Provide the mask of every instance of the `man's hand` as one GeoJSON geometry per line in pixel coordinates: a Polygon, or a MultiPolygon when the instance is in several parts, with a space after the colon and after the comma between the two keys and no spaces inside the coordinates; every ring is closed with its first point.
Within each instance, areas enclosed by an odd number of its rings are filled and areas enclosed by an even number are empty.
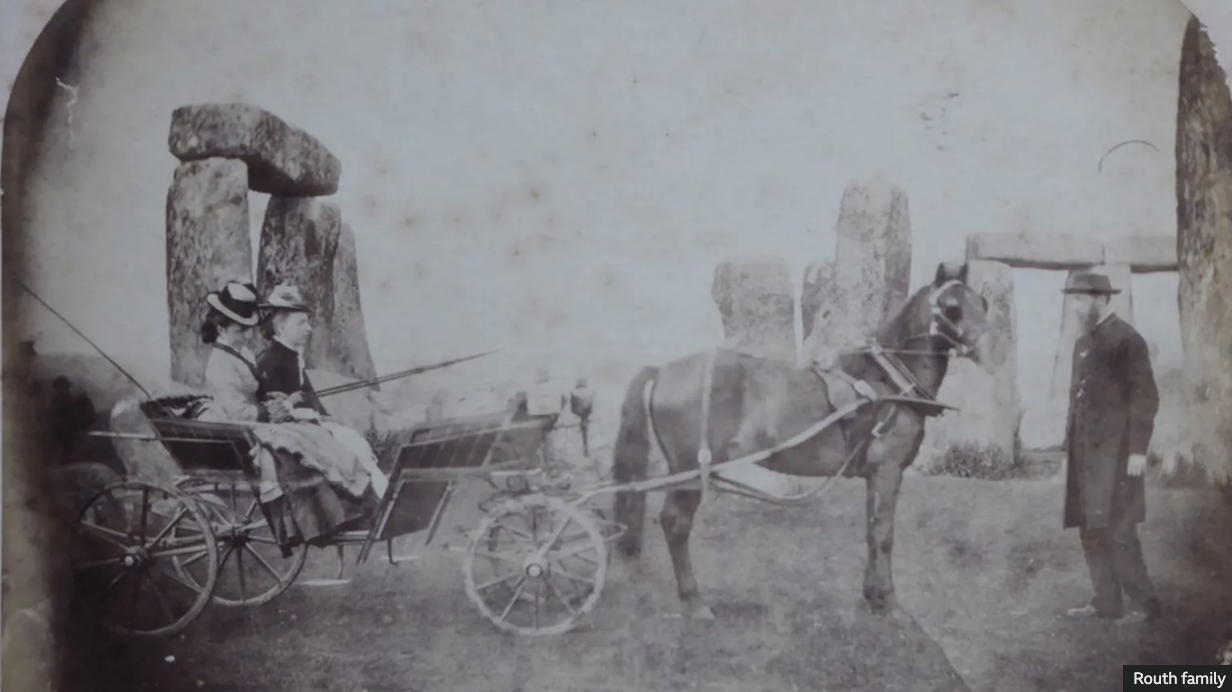
{"type": "Polygon", "coordinates": [[[1127,472],[1129,476],[1141,476],[1145,470],[1147,463],[1147,457],[1143,454],[1130,454],[1128,458],[1128,463],[1127,472]]]}

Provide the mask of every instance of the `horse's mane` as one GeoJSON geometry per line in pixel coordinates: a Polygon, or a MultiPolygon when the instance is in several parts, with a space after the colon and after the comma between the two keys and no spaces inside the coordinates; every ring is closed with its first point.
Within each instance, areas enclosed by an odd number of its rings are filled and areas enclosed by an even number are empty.
{"type": "Polygon", "coordinates": [[[902,347],[908,339],[915,335],[912,331],[912,324],[911,320],[917,313],[917,304],[933,286],[927,284],[918,288],[891,311],[891,317],[877,330],[877,340],[883,347],[902,347]]]}

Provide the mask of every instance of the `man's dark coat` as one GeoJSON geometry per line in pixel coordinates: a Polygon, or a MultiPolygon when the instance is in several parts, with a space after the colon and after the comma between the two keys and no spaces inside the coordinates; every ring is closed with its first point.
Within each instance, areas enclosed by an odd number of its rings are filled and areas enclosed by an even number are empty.
{"type": "Polygon", "coordinates": [[[297,352],[276,340],[272,340],[270,344],[257,358],[256,367],[258,383],[257,399],[264,402],[270,393],[280,393],[288,395],[302,391],[304,401],[298,408],[310,408],[322,415],[328,415],[316,394],[306,372],[301,371],[297,352]]]}
{"type": "Polygon", "coordinates": [[[1143,475],[1132,477],[1127,474],[1128,455],[1147,453],[1159,404],[1158,393],[1145,339],[1130,325],[1113,314],[1075,344],[1067,433],[1067,479],[1063,527],[1107,528],[1114,516],[1122,516],[1135,524],[1145,520],[1145,484],[1143,475]]]}

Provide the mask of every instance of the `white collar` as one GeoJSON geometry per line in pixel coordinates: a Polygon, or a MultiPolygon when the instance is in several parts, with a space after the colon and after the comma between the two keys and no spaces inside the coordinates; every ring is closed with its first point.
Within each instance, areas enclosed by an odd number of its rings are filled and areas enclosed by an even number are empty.
{"type": "Polygon", "coordinates": [[[1096,327],[1109,319],[1115,315],[1114,311],[1109,311],[1096,322],[1096,327]]]}

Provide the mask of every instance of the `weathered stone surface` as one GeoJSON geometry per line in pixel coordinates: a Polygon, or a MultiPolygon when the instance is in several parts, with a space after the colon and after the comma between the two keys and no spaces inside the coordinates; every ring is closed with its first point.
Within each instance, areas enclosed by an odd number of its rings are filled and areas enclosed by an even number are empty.
{"type": "Polygon", "coordinates": [[[347,364],[334,358],[334,264],[341,233],[341,212],[336,205],[315,198],[293,197],[270,197],[261,232],[257,273],[258,285],[263,297],[279,283],[288,283],[298,286],[312,309],[313,331],[305,352],[306,367],[340,373],[347,372],[347,364]]]}
{"type": "Polygon", "coordinates": [[[341,162],[317,138],[291,126],[274,114],[249,104],[230,103],[226,104],[199,104],[184,106],[173,110],[168,142],[171,153],[183,162],[218,157],[242,160],[249,167],[249,183],[252,190],[273,195],[306,197],[331,195],[337,192],[341,171],[341,162]]]}
{"type": "MultiPolygon", "coordinates": [[[[359,380],[369,380],[377,377],[367,338],[359,284],[355,237],[349,224],[342,223],[332,269],[333,275],[333,319],[328,361],[337,367],[340,374],[359,380]]],[[[379,390],[379,385],[373,385],[373,389],[379,390]]]]}
{"type": "Polygon", "coordinates": [[[1133,273],[1147,273],[1174,272],[1178,270],[1177,249],[1176,239],[1171,236],[1160,235],[1158,236],[1137,236],[1119,239],[1105,243],[1104,256],[1104,264],[1122,264],[1129,265],[1133,273]]]}
{"type": "Polygon", "coordinates": [[[749,257],[721,261],[716,267],[712,287],[712,297],[719,309],[723,322],[726,347],[766,357],[795,361],[794,297],[788,264],[783,258],[749,257]]]}
{"type": "Polygon", "coordinates": [[[989,306],[989,317],[998,334],[989,369],[965,359],[952,359],[944,382],[938,393],[940,400],[960,408],[928,423],[924,446],[935,453],[942,453],[953,444],[976,447],[1006,463],[1013,459],[1020,409],[1017,382],[1017,331],[1013,276],[1013,270],[1008,264],[981,260],[968,261],[968,284],[987,299],[989,306]]]}
{"type": "Polygon", "coordinates": [[[211,158],[182,164],[176,168],[166,201],[166,261],[172,379],[197,387],[203,386],[205,366],[210,347],[200,341],[199,328],[206,311],[204,296],[232,279],[251,280],[252,266],[248,198],[248,173],[243,163],[221,158],[211,158]]]}
{"type": "Polygon", "coordinates": [[[1061,270],[1074,270],[1101,264],[1104,260],[1104,246],[1101,242],[1068,234],[987,233],[968,235],[966,246],[966,259],[1003,262],[1013,268],[1061,270]]]}
{"type": "Polygon", "coordinates": [[[1232,340],[1232,273],[1226,269],[1232,265],[1232,96],[1217,61],[1213,45],[1196,18],[1191,18],[1184,35],[1180,66],[1176,155],[1177,221],[1177,251],[1179,267],[1179,310],[1184,362],[1188,432],[1185,437],[1191,442],[1190,458],[1215,478],[1226,479],[1232,472],[1232,370],[1227,346],[1232,340]]]}
{"type": "Polygon", "coordinates": [[[807,266],[803,277],[800,304],[802,328],[802,337],[801,358],[806,361],[830,363],[836,354],[828,350],[829,344],[823,339],[824,333],[832,323],[835,315],[835,295],[834,268],[832,260],[811,263],[807,266]]]}
{"type": "MultiPolygon", "coordinates": [[[[1060,334],[1054,360],[1045,446],[1060,444],[1064,437],[1068,405],[1074,347],[1082,331],[1078,317],[1074,312],[1074,298],[1063,293],[1060,334]]],[[[1113,287],[1123,292],[1112,297],[1111,307],[1119,317],[1129,323],[1133,323],[1131,271],[1128,265],[1104,265],[1089,270],[1107,274],[1113,287]]]]}
{"type": "Polygon", "coordinates": [[[880,178],[850,183],[844,191],[837,228],[836,252],[833,265],[834,289],[823,297],[821,311],[831,310],[824,328],[814,328],[815,341],[831,349],[849,349],[863,344],[908,296],[910,279],[912,242],[907,194],[902,189],[880,178]]]}

